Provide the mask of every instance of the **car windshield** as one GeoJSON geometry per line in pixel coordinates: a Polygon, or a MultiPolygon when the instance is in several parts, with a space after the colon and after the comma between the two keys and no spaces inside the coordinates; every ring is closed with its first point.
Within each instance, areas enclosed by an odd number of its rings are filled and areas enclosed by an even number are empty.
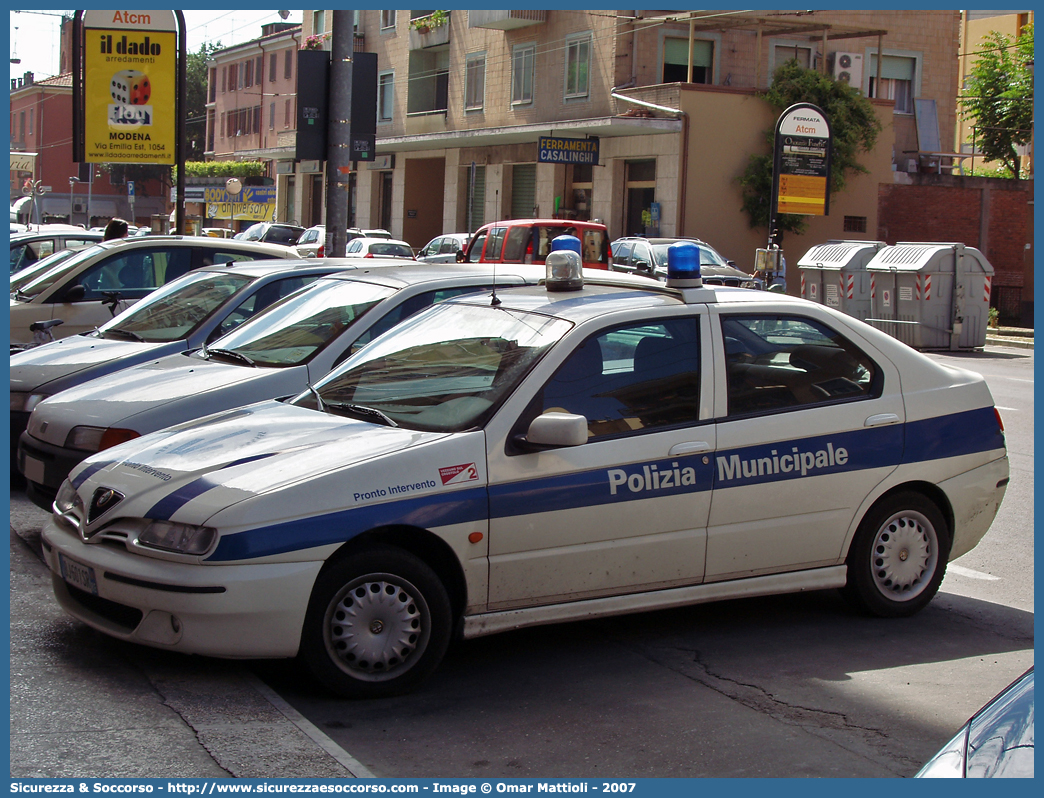
{"type": "Polygon", "coordinates": [[[415,430],[460,431],[480,425],[513,390],[545,352],[561,338],[572,325],[565,320],[490,306],[449,303],[438,304],[406,321],[390,333],[359,352],[315,386],[292,401],[298,405],[415,430]]]}
{"type": "Polygon", "coordinates": [[[57,253],[36,263],[32,267],[22,270],[11,277],[10,288],[12,294],[17,294],[19,298],[27,299],[37,295],[79,267],[80,264],[85,262],[104,249],[98,246],[91,246],[77,251],[66,251],[57,253]]]}
{"type": "Polygon", "coordinates": [[[272,367],[290,367],[306,362],[343,333],[355,322],[381,301],[395,293],[393,288],[360,281],[320,280],[312,285],[271,306],[262,314],[238,327],[195,355],[199,357],[218,358],[224,357],[241,364],[272,367]]]}
{"type": "MultiPolygon", "coordinates": [[[[717,266],[722,267],[728,265],[724,258],[712,248],[704,244],[697,244],[700,250],[700,266],[717,266]]],[[[672,244],[657,244],[652,246],[656,266],[666,270],[667,267],[667,251],[672,244]]]]}
{"type": "Polygon", "coordinates": [[[102,338],[122,340],[128,339],[153,343],[174,341],[187,337],[194,329],[232,296],[252,282],[250,277],[229,273],[196,272],[188,274],[153,292],[142,300],[100,327],[98,333],[102,338]]]}

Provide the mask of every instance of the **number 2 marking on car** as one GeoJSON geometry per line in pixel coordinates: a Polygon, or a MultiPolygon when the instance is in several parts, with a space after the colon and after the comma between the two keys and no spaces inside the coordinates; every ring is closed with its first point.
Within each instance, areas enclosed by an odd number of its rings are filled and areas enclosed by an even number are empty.
{"type": "Polygon", "coordinates": [[[439,468],[439,474],[443,485],[470,481],[474,481],[478,479],[478,471],[475,463],[470,463],[439,468]]]}

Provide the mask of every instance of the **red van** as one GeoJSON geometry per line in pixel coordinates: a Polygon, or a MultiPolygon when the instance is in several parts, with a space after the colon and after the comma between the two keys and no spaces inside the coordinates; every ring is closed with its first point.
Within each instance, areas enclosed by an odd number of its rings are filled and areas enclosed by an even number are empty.
{"type": "Polygon", "coordinates": [[[552,239],[562,235],[573,235],[580,239],[583,264],[586,268],[608,269],[609,259],[609,238],[606,226],[602,223],[557,219],[521,219],[488,223],[477,230],[464,250],[457,253],[457,262],[494,263],[542,263],[550,252],[552,239]]]}

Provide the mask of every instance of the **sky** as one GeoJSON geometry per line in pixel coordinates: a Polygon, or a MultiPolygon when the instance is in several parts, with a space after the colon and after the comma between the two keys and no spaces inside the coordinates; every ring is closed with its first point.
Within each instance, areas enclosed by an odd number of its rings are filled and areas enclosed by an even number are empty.
{"type": "MultiPolygon", "coordinates": [[[[72,15],[74,11],[31,9],[10,12],[9,51],[12,59],[17,58],[21,63],[9,65],[11,78],[22,77],[25,71],[32,71],[36,80],[57,74],[59,67],[59,32],[62,15],[72,15]]],[[[260,37],[262,24],[281,21],[276,10],[219,10],[184,10],[187,32],[187,48],[189,52],[197,51],[204,42],[219,42],[226,47],[260,37]]],[[[291,10],[287,22],[301,23],[301,10],[291,10]]]]}

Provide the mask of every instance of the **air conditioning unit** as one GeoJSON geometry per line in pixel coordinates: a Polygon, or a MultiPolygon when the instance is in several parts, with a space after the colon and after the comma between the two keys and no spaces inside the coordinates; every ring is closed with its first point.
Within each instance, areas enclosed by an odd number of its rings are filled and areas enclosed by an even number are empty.
{"type": "Polygon", "coordinates": [[[863,54],[839,51],[830,54],[829,61],[831,75],[835,80],[845,82],[857,88],[861,88],[863,72],[863,54]]]}
{"type": "Polygon", "coordinates": [[[74,202],[72,208],[73,206],[73,213],[86,213],[86,204],[81,202],[74,202]]]}

